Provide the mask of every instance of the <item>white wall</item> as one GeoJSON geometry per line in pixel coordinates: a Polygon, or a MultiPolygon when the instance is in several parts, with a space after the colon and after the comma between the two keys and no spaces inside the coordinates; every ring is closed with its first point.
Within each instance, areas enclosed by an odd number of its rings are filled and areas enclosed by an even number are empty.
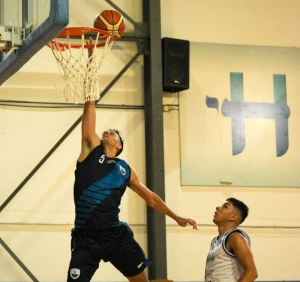
{"type": "Polygon", "coordinates": [[[251,45],[296,47],[300,47],[300,40],[298,33],[300,21],[299,0],[265,0],[261,1],[255,0],[244,0],[240,1],[236,0],[215,0],[211,1],[207,0],[187,0],[183,2],[176,0],[161,0],[162,28],[162,36],[183,39],[198,42],[251,45]]]}
{"type": "MultiPolygon", "coordinates": [[[[170,277],[175,280],[203,280],[203,271],[207,253],[211,239],[217,234],[217,229],[211,225],[214,209],[225,199],[232,196],[245,201],[250,207],[250,214],[243,226],[252,239],[252,247],[259,275],[258,280],[300,280],[299,261],[295,247],[300,244],[300,213],[298,207],[300,196],[300,188],[282,188],[207,186],[180,186],[180,130],[187,130],[183,122],[179,124],[179,112],[175,110],[164,114],[166,170],[166,201],[179,212],[195,218],[200,226],[196,234],[191,231],[181,231],[176,227],[169,227],[167,236],[169,261],[168,266],[170,277]],[[180,257],[180,260],[173,260],[174,257],[180,257]],[[183,261],[191,262],[182,265],[183,261]]],[[[162,37],[168,37],[189,40],[195,49],[197,45],[195,42],[243,45],[295,47],[300,47],[298,32],[300,24],[300,1],[206,1],[196,0],[180,1],[164,0],[161,4],[162,15],[169,15],[163,19],[162,30],[162,37]]],[[[164,94],[165,103],[185,104],[184,112],[180,114],[193,115],[188,110],[188,105],[192,105],[190,109],[201,108],[194,104],[200,100],[195,99],[197,89],[191,88],[180,93],[178,99],[176,95],[164,94]]],[[[190,80],[201,85],[201,78],[196,74],[200,67],[195,64],[195,60],[190,60],[190,80]]],[[[196,118],[195,123],[188,126],[195,129],[195,136],[202,133],[196,118]]],[[[290,135],[291,139],[296,140],[300,136],[290,135]]]]}
{"type": "MultiPolygon", "coordinates": [[[[217,231],[211,221],[215,207],[231,195],[243,200],[250,206],[250,214],[243,227],[251,238],[260,280],[300,280],[297,248],[300,238],[300,214],[296,207],[300,196],[300,188],[272,188],[181,186],[180,181],[180,132],[185,124],[179,124],[180,99],[187,99],[193,88],[178,94],[163,93],[164,104],[173,104],[172,111],[164,113],[165,167],[166,179],[166,201],[172,209],[182,215],[195,218],[199,225],[199,230],[177,227],[171,219],[167,219],[168,278],[177,281],[202,281],[205,259],[211,239],[217,231]],[[287,223],[285,228],[272,227],[274,217],[287,223]],[[259,222],[263,227],[257,228],[259,222]]],[[[70,232],[74,217],[74,211],[72,195],[73,175],[76,159],[79,153],[80,131],[78,127],[25,186],[22,190],[0,214],[0,236],[40,281],[65,281],[70,254],[70,232]]],[[[161,4],[162,20],[162,37],[186,39],[195,42],[281,46],[299,46],[300,6],[298,0],[225,0],[186,0],[163,0],[161,4]]],[[[62,135],[81,114],[81,108],[67,109],[38,109],[0,106],[1,199],[6,199],[62,135]]],[[[0,87],[0,99],[17,99],[60,102],[60,93],[53,90],[57,71],[54,59],[50,51],[45,47],[17,73],[0,87]]],[[[143,110],[98,109],[97,114],[97,127],[99,131],[112,126],[118,127],[125,138],[125,149],[122,155],[138,172],[142,181],[145,181],[144,144],[144,123],[143,110]]],[[[142,64],[140,59],[126,73],[101,102],[108,104],[127,104],[139,106],[143,104],[142,81],[142,64]]],[[[146,251],[146,208],[144,202],[129,190],[123,198],[121,218],[131,224],[137,239],[146,251]]],[[[104,87],[135,53],[135,45],[117,43],[105,61],[102,74],[103,80],[100,87],[104,87]]],[[[98,10],[108,6],[104,1],[87,1],[71,0],[70,4],[71,10],[71,25],[86,25],[98,10]]],[[[31,281],[28,277],[0,245],[0,281],[31,281]]],[[[126,281],[123,277],[109,264],[102,263],[93,281],[126,281]]],[[[141,14],[136,2],[124,0],[117,3],[135,19],[140,20],[141,14]]]]}

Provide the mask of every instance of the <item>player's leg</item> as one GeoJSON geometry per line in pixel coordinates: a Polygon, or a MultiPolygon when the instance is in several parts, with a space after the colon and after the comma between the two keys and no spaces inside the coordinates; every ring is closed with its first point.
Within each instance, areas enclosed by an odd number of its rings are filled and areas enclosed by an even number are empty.
{"type": "Polygon", "coordinates": [[[95,246],[94,240],[85,236],[86,235],[77,234],[73,235],[71,244],[72,254],[69,266],[68,272],[68,276],[67,281],[70,282],[76,280],[76,282],[85,282],[91,280],[95,272],[99,266],[99,260],[96,255],[93,251],[93,246],[95,246]]]}
{"type": "Polygon", "coordinates": [[[145,270],[151,263],[146,257],[144,252],[140,246],[136,241],[134,237],[133,233],[129,226],[123,226],[119,233],[120,239],[118,245],[114,247],[111,253],[112,255],[108,259],[129,281],[136,282],[146,282],[150,281],[146,278],[145,270]]]}
{"type": "Polygon", "coordinates": [[[129,277],[126,278],[131,282],[149,282],[148,278],[146,276],[145,271],[144,271],[139,274],[135,276],[129,277]]]}

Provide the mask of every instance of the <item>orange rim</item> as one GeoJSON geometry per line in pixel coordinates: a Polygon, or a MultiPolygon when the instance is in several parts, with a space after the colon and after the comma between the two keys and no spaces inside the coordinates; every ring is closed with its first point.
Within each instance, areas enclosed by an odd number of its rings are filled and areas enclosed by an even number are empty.
{"type": "MultiPolygon", "coordinates": [[[[105,39],[105,41],[99,42],[96,45],[96,47],[101,47],[105,45],[106,43],[106,39],[108,36],[112,40],[114,40],[114,36],[108,31],[96,28],[86,27],[67,27],[58,34],[56,38],[61,38],[71,36],[76,36],[85,34],[89,32],[94,33],[100,33],[99,38],[100,39],[105,39]]],[[[56,39],[52,39],[47,45],[49,47],[53,49],[53,48],[57,48],[61,50],[71,47],[72,48],[80,48],[82,47],[86,49],[90,49],[95,47],[95,44],[84,44],[84,45],[77,43],[69,43],[61,42],[56,39]]]]}

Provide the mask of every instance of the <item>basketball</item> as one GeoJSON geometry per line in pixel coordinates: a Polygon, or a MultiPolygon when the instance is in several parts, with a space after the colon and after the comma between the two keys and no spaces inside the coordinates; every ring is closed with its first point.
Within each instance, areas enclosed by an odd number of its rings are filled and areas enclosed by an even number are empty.
{"type": "Polygon", "coordinates": [[[121,37],[125,30],[125,22],[123,16],[118,11],[114,10],[104,10],[97,15],[94,21],[94,27],[100,29],[105,30],[110,32],[114,35],[114,39],[117,39],[121,37]]]}

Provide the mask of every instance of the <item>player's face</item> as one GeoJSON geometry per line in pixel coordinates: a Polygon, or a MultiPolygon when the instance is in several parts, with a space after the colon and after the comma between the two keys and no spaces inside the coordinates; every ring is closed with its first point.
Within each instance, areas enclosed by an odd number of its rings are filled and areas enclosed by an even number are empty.
{"type": "Polygon", "coordinates": [[[120,139],[119,136],[116,132],[116,131],[112,129],[107,129],[109,130],[106,130],[102,133],[101,142],[105,144],[108,143],[112,145],[115,144],[120,143],[120,139]]]}
{"type": "Polygon", "coordinates": [[[233,215],[236,214],[233,206],[231,202],[227,201],[220,206],[216,207],[216,209],[213,220],[214,223],[228,222],[233,215]]]}

